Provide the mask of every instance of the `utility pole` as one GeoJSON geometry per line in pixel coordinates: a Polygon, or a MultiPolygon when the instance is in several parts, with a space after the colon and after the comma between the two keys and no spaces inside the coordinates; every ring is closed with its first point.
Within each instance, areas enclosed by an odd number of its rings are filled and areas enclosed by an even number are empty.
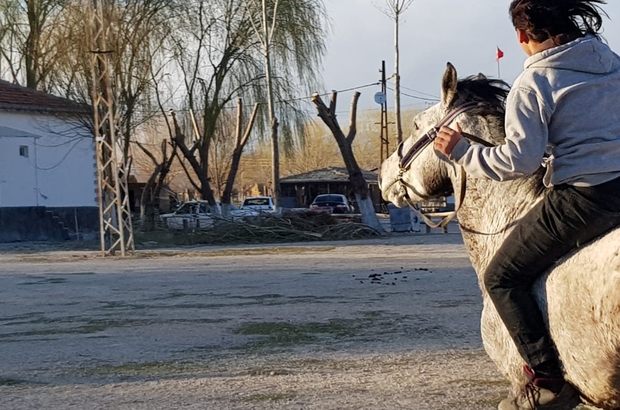
{"type": "Polygon", "coordinates": [[[381,92],[383,95],[383,100],[381,104],[381,131],[380,135],[381,141],[381,164],[390,156],[389,145],[388,124],[387,101],[387,85],[385,64],[385,60],[382,61],[381,78],[381,92]]]}
{"type": "Polygon", "coordinates": [[[101,249],[104,255],[114,255],[118,250],[124,257],[128,251],[134,251],[134,242],[127,184],[128,165],[122,155],[123,150],[122,141],[118,136],[119,117],[113,91],[114,86],[111,79],[108,55],[114,51],[107,49],[107,39],[109,34],[111,11],[113,4],[110,0],[92,0],[93,9],[91,22],[92,38],[91,64],[92,74],[92,95],[94,119],[94,133],[96,150],[101,249]]]}

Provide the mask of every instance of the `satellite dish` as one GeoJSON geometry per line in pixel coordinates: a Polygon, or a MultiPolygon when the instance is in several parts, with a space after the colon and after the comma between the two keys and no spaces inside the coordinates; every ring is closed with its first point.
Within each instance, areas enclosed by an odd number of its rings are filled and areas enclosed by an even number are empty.
{"type": "Polygon", "coordinates": [[[382,92],[378,92],[374,95],[374,99],[377,104],[382,105],[386,102],[386,95],[382,92]]]}

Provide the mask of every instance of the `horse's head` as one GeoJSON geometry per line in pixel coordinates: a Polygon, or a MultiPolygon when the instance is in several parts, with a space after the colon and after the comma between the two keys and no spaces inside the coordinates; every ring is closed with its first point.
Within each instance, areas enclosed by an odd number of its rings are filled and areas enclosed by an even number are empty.
{"type": "Polygon", "coordinates": [[[418,114],[414,119],[412,135],[381,165],[380,186],[384,199],[401,207],[407,204],[405,200],[406,194],[414,202],[440,196],[450,195],[453,191],[452,179],[456,173],[454,166],[430,147],[420,151],[406,169],[401,169],[401,158],[418,142],[425,137],[426,133],[434,128],[448,115],[468,103],[477,103],[475,107],[457,116],[454,121],[458,122],[464,132],[479,137],[492,144],[500,144],[504,137],[504,104],[509,88],[505,82],[498,80],[491,80],[482,75],[467,78],[461,81],[457,80],[457,72],[449,62],[442,81],[441,102],[418,114]]]}

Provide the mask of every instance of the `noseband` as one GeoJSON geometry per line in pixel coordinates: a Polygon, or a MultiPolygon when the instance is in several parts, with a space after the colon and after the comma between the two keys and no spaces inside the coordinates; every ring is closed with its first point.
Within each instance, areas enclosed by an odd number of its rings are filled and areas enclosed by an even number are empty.
{"type": "MultiPolygon", "coordinates": [[[[417,204],[412,201],[408,193],[409,188],[415,192],[414,187],[403,179],[404,174],[409,170],[413,162],[422,151],[435,140],[441,127],[449,125],[458,116],[477,107],[479,103],[469,102],[457,107],[449,112],[439,123],[414,143],[404,155],[402,151],[404,141],[400,143],[397,150],[399,159],[399,171],[397,179],[388,186],[388,189],[395,184],[399,183],[403,189],[404,193],[403,197],[408,204],[424,221],[430,228],[445,227],[454,218],[464,198],[465,190],[466,176],[464,170],[461,171],[461,182],[460,195],[454,212],[451,212],[438,223],[433,222],[428,216],[423,213],[417,204]]],[[[478,138],[465,134],[466,138],[481,142],[478,138]]]]}

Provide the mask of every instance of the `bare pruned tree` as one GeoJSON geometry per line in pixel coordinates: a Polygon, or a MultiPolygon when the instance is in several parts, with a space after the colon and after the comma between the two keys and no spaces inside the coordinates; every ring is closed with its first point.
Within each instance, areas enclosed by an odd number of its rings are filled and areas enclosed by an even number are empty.
{"type": "Polygon", "coordinates": [[[331,95],[329,107],[323,102],[319,94],[313,94],[312,100],[318,112],[318,115],[330,130],[337,143],[349,175],[349,179],[361,214],[362,221],[379,232],[384,233],[385,231],[376,214],[366,181],[361,169],[358,164],[354,154],[352,146],[357,134],[357,107],[360,93],[355,91],[351,104],[349,122],[349,128],[346,136],[337,119],[336,111],[337,99],[337,92],[333,91],[331,95]]]}
{"type": "Polygon", "coordinates": [[[237,116],[235,136],[235,142],[224,190],[221,198],[222,208],[222,215],[226,217],[230,214],[232,194],[235,180],[239,167],[243,151],[248,141],[257,116],[259,105],[255,104],[247,124],[245,124],[243,112],[243,104],[241,99],[238,99],[237,106],[237,116]]]}

